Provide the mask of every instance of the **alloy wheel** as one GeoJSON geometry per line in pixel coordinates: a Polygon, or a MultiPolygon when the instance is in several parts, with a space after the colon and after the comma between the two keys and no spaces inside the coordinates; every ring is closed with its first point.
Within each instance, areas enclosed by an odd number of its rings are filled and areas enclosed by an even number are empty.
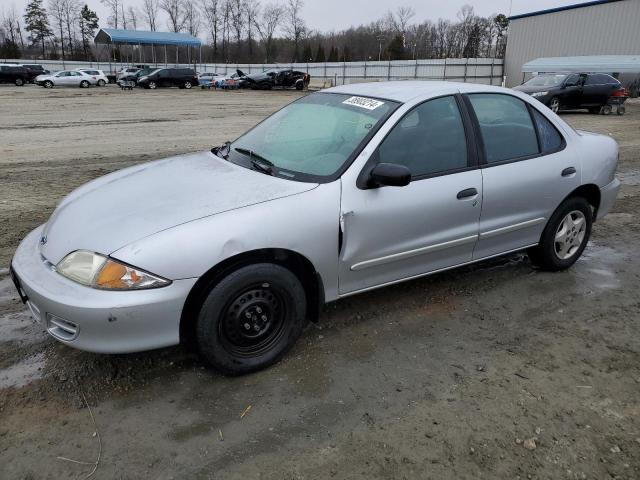
{"type": "Polygon", "coordinates": [[[573,210],[565,216],[559,225],[555,235],[554,250],[557,257],[562,260],[566,260],[572,257],[580,248],[585,237],[586,227],[587,222],[584,213],[578,210],[573,210]]]}
{"type": "Polygon", "coordinates": [[[558,113],[560,104],[558,99],[557,98],[553,98],[550,103],[549,107],[554,113],[558,113]]]}

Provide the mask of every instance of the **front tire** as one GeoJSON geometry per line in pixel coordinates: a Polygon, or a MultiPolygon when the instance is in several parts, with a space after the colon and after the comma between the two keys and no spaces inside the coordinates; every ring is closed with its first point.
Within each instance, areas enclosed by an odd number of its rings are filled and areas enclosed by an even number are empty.
{"type": "Polygon", "coordinates": [[[90,84],[88,81],[84,80],[80,82],[80,88],[89,88],[90,84]]]}
{"type": "Polygon", "coordinates": [[[593,211],[591,206],[584,197],[571,197],[563,202],[553,214],[545,227],[538,246],[531,248],[528,252],[530,260],[544,270],[549,271],[557,271],[566,269],[573,265],[581,255],[587,245],[591,232],[593,217],[593,211]]]}
{"type": "Polygon", "coordinates": [[[557,114],[559,112],[560,108],[560,103],[558,98],[557,97],[553,97],[549,102],[549,107],[553,112],[557,114]]]}
{"type": "Polygon", "coordinates": [[[185,89],[191,89],[192,87],[192,83],[190,81],[186,81],[183,86],[184,86],[185,89]]]}
{"type": "Polygon", "coordinates": [[[54,85],[54,83],[48,80],[43,83],[44,88],[53,88],[54,85]]]}
{"type": "Polygon", "coordinates": [[[210,289],[204,300],[197,319],[196,338],[200,354],[215,369],[226,375],[240,375],[263,369],[277,362],[293,345],[302,333],[306,323],[306,296],[302,285],[297,276],[284,267],[269,263],[262,263],[243,267],[231,273],[210,289]]]}
{"type": "Polygon", "coordinates": [[[24,81],[24,80],[20,78],[16,78],[14,82],[16,86],[23,86],[25,82],[24,81]]]}
{"type": "Polygon", "coordinates": [[[152,81],[148,83],[148,88],[152,90],[157,88],[157,83],[152,81]]]}

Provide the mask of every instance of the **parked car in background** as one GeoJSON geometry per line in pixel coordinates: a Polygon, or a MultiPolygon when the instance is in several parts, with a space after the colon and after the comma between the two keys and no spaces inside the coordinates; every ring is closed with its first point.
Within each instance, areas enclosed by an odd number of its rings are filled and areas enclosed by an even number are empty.
{"type": "Polygon", "coordinates": [[[135,67],[125,67],[120,70],[116,75],[116,81],[119,80],[124,79],[124,78],[134,74],[141,70],[141,68],[135,67]]]}
{"type": "Polygon", "coordinates": [[[603,73],[544,73],[536,76],[514,89],[529,94],[547,106],[556,113],[564,109],[587,109],[592,113],[599,113],[607,104],[611,96],[626,91],[620,82],[611,76],[603,73]]]}
{"type": "Polygon", "coordinates": [[[223,89],[223,90],[239,88],[242,80],[242,76],[237,72],[230,75],[223,75],[220,77],[215,79],[214,84],[215,89],[223,89]]]}
{"type": "Polygon", "coordinates": [[[118,79],[116,83],[120,84],[121,81],[131,81],[137,84],[137,80],[141,77],[145,76],[153,72],[159,68],[156,67],[146,67],[135,71],[137,72],[130,73],[123,75],[118,79]]]}
{"type": "Polygon", "coordinates": [[[70,70],[66,70],[38,76],[35,80],[35,83],[46,88],[52,88],[55,86],[65,87],[66,86],[86,88],[90,87],[93,81],[92,77],[81,71],[70,70]]]}
{"type": "Polygon", "coordinates": [[[49,70],[44,69],[43,65],[37,64],[22,64],[21,66],[25,68],[30,76],[30,81],[32,84],[36,77],[40,75],[49,74],[49,70]]]}
{"type": "Polygon", "coordinates": [[[208,72],[203,72],[198,75],[198,81],[202,89],[209,88],[215,88],[215,83],[217,80],[221,80],[225,78],[224,74],[208,72]]]}
{"type": "Polygon", "coordinates": [[[9,83],[13,84],[17,86],[22,86],[32,80],[27,69],[23,67],[18,65],[2,64],[0,67],[0,83],[9,83]]]}
{"type": "Polygon", "coordinates": [[[161,68],[155,70],[147,75],[139,77],[137,81],[138,86],[150,89],[155,89],[159,87],[177,87],[186,89],[190,89],[194,86],[198,86],[198,79],[194,70],[189,68],[161,68]]]}
{"type": "Polygon", "coordinates": [[[270,89],[275,87],[288,88],[293,88],[301,90],[307,87],[310,81],[310,75],[305,72],[295,70],[288,68],[279,69],[275,68],[258,73],[246,75],[239,69],[237,73],[241,76],[240,85],[242,88],[263,89],[270,89]]]}
{"type": "Polygon", "coordinates": [[[609,213],[621,185],[615,175],[619,148],[610,136],[576,131],[550,110],[523,93],[498,87],[468,83],[403,81],[344,85],[308,95],[286,106],[233,141],[209,150],[137,165],[87,183],[61,201],[47,222],[27,235],[15,252],[10,269],[20,296],[50,335],[69,346],[100,353],[134,352],[192,341],[209,364],[226,374],[244,374],[277,362],[302,334],[308,320],[316,320],[323,303],[520,250],[527,250],[532,262],[549,271],[565,270],[575,263],[588,243],[593,223],[609,213]]]}
{"type": "Polygon", "coordinates": [[[79,68],[75,70],[84,73],[91,77],[92,81],[90,82],[93,84],[102,87],[104,86],[109,82],[107,77],[102,70],[95,69],[89,68],[79,68]]]}

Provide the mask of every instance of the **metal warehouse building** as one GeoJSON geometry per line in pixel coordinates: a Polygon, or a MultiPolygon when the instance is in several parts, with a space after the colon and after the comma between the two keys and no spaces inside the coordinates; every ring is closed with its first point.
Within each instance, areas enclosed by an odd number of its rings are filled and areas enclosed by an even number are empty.
{"type": "Polygon", "coordinates": [[[511,87],[522,83],[523,78],[522,67],[526,62],[542,57],[556,57],[594,55],[640,55],[640,0],[600,0],[535,12],[510,17],[505,63],[506,86],[511,87]]]}

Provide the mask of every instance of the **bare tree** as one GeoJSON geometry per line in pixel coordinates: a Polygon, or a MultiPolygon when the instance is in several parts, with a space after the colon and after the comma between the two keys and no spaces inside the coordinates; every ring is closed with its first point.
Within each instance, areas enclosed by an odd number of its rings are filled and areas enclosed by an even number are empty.
{"type": "Polygon", "coordinates": [[[49,12],[53,20],[53,27],[58,30],[60,37],[59,35],[61,50],[61,55],[63,62],[66,58],[65,51],[65,37],[64,33],[65,29],[65,4],[66,0],[49,0],[48,5],[49,12]]]}
{"type": "Polygon", "coordinates": [[[18,17],[15,7],[16,6],[12,4],[10,8],[6,10],[3,8],[1,13],[0,20],[0,27],[4,29],[13,43],[17,45],[17,39],[20,29],[18,17]]]}
{"type": "Polygon", "coordinates": [[[262,13],[255,21],[255,27],[265,47],[265,62],[269,64],[272,60],[273,41],[275,33],[281,23],[285,13],[285,9],[281,5],[275,4],[268,4],[263,8],[262,13]]]}
{"type": "Polygon", "coordinates": [[[259,0],[244,0],[244,7],[246,18],[247,43],[248,45],[248,55],[250,62],[253,58],[253,54],[254,32],[255,22],[260,12],[260,5],[259,0]]]}
{"type": "Polygon", "coordinates": [[[211,37],[213,49],[213,58],[215,62],[217,60],[218,38],[218,33],[220,26],[221,19],[220,18],[220,0],[200,0],[200,6],[205,18],[208,32],[211,37]]]}
{"type": "Polygon", "coordinates": [[[143,0],[142,13],[146,23],[151,31],[156,31],[157,25],[157,20],[159,9],[158,0],[143,0]]]}
{"type": "Polygon", "coordinates": [[[192,1],[188,1],[183,4],[183,14],[186,31],[191,35],[195,37],[198,35],[200,28],[202,24],[199,11],[196,6],[192,1]]]}
{"type": "Polygon", "coordinates": [[[118,28],[119,24],[121,4],[121,0],[100,0],[100,2],[108,8],[110,15],[108,18],[108,24],[114,28],[118,28]]]}
{"type": "Polygon", "coordinates": [[[129,6],[127,10],[129,22],[132,26],[134,30],[137,30],[138,18],[138,10],[133,6],[129,6]]]}
{"type": "Polygon", "coordinates": [[[160,0],[159,7],[167,14],[169,18],[168,24],[169,29],[173,32],[179,32],[184,29],[185,21],[183,13],[182,4],[182,0],[160,0]]]}
{"type": "Polygon", "coordinates": [[[229,4],[230,6],[230,21],[235,35],[236,49],[237,47],[236,54],[237,58],[241,55],[242,36],[245,26],[244,21],[245,19],[244,14],[244,4],[243,0],[230,0],[229,4]]]}
{"type": "Polygon", "coordinates": [[[78,0],[63,0],[63,13],[67,36],[70,54],[73,59],[74,55],[74,43],[76,43],[77,37],[77,22],[80,10],[78,0]]]}
{"type": "Polygon", "coordinates": [[[285,31],[289,38],[294,44],[294,51],[293,60],[294,62],[298,61],[299,53],[299,48],[300,42],[306,31],[306,25],[303,18],[301,16],[301,11],[304,5],[303,0],[287,0],[286,13],[286,22],[284,26],[285,31]]]}

